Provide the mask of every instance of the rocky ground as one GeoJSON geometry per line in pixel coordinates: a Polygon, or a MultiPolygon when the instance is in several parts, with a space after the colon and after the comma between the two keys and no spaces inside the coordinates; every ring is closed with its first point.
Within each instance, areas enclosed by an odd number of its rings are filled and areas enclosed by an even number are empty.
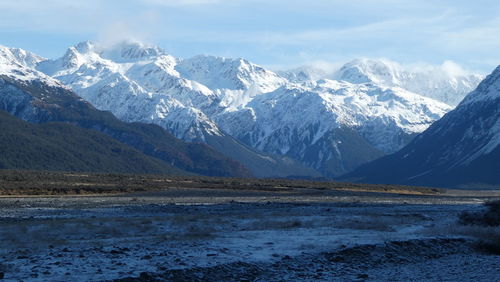
{"type": "Polygon", "coordinates": [[[138,277],[119,279],[115,281],[237,281],[293,281],[297,280],[312,281],[460,281],[494,281],[499,279],[500,272],[499,257],[477,254],[471,247],[471,242],[464,239],[420,239],[416,240],[386,242],[382,244],[370,244],[347,248],[342,248],[333,252],[325,252],[313,254],[305,253],[295,257],[286,256],[274,263],[248,263],[240,261],[209,267],[199,267],[180,269],[173,269],[157,273],[142,272],[138,277]]]}
{"type": "Polygon", "coordinates": [[[498,232],[498,228],[475,230],[457,225],[457,216],[464,211],[474,212],[483,208],[480,203],[492,197],[471,197],[464,194],[449,196],[426,196],[337,192],[320,198],[314,193],[307,193],[293,201],[282,195],[248,191],[243,194],[220,190],[210,192],[181,190],[162,193],[125,195],[110,197],[12,197],[0,199],[0,277],[14,281],[101,281],[105,280],[138,281],[288,281],[292,280],[357,281],[448,281],[455,280],[498,281],[500,277],[500,256],[476,248],[477,233],[498,232]]]}

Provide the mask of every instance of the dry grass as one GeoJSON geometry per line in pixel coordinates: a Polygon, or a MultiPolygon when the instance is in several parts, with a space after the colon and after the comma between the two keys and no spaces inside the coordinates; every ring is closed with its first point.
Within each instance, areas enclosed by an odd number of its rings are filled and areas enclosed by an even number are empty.
{"type": "Polygon", "coordinates": [[[414,195],[438,195],[445,190],[432,188],[390,185],[379,185],[315,181],[280,179],[255,179],[197,177],[142,175],[112,174],[89,174],[40,171],[0,170],[0,196],[29,195],[71,195],[114,194],[165,190],[171,188],[189,188],[222,189],[253,191],[288,192],[298,188],[304,188],[321,191],[326,190],[361,192],[371,192],[414,195]]]}

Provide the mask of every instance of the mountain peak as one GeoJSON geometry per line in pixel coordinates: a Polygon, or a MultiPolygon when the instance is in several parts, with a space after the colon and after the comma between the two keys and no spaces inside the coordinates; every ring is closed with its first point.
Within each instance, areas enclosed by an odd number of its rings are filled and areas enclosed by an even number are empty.
{"type": "Polygon", "coordinates": [[[255,86],[259,91],[256,88],[255,92],[261,92],[267,90],[273,90],[277,88],[277,85],[281,83],[283,79],[274,73],[265,69],[242,58],[229,58],[206,55],[201,55],[190,58],[181,60],[175,69],[186,78],[205,85],[211,89],[219,89],[240,90],[245,91],[255,86]]]}
{"type": "Polygon", "coordinates": [[[46,59],[23,49],[17,48],[11,48],[4,46],[0,45],[0,57],[5,61],[1,64],[5,64],[9,62],[18,64],[22,66],[32,68],[37,64],[46,59]]]}
{"type": "Polygon", "coordinates": [[[81,42],[74,46],[75,50],[76,50],[81,53],[87,53],[91,51],[95,48],[95,43],[91,42],[93,41],[85,41],[81,42]]]}
{"type": "Polygon", "coordinates": [[[209,55],[204,54],[202,55],[197,55],[193,57],[183,60],[184,61],[195,64],[206,64],[223,66],[240,67],[244,67],[253,66],[254,64],[242,58],[226,58],[228,57],[209,55]]]}
{"type": "Polygon", "coordinates": [[[462,105],[491,100],[500,99],[500,65],[495,68],[495,70],[482,81],[474,91],[467,95],[460,105],[462,105]]]}
{"type": "Polygon", "coordinates": [[[40,62],[44,61],[45,59],[30,52],[17,48],[11,48],[0,45],[0,75],[4,75],[13,79],[21,81],[31,81],[36,80],[45,82],[48,86],[63,86],[58,81],[34,69],[34,67],[40,62]]]}
{"type": "Polygon", "coordinates": [[[347,81],[353,83],[375,83],[379,84],[390,85],[399,83],[399,79],[398,75],[401,71],[400,67],[397,63],[382,59],[377,60],[365,58],[359,58],[351,61],[342,66],[336,76],[337,79],[347,81]]]}
{"type": "Polygon", "coordinates": [[[445,103],[451,106],[456,106],[470,92],[478,85],[482,78],[482,76],[465,72],[455,63],[448,61],[438,66],[421,66],[405,67],[395,62],[385,59],[369,59],[363,58],[354,60],[345,64],[334,76],[335,79],[342,80],[357,84],[362,83],[372,83],[389,87],[399,87],[407,90],[445,103]]]}

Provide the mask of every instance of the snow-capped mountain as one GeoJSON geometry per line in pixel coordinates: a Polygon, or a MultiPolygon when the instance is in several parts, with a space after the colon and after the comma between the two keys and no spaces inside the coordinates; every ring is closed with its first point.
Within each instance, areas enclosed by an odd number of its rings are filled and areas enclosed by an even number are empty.
{"type": "Polygon", "coordinates": [[[233,59],[210,56],[197,56],[189,59],[180,60],[175,68],[182,77],[203,84],[213,91],[219,99],[219,107],[225,110],[234,111],[242,108],[255,97],[260,94],[270,92],[287,83],[285,79],[270,71],[249,62],[243,59],[233,59]]]}
{"type": "Polygon", "coordinates": [[[484,77],[476,74],[467,74],[460,71],[452,71],[449,69],[458,68],[450,62],[446,62],[443,66],[430,68],[430,67],[412,70],[401,66],[397,63],[387,60],[357,59],[343,65],[332,77],[332,78],[353,83],[373,83],[379,85],[384,85],[390,87],[400,87],[407,90],[442,102],[454,107],[470,92],[475,88],[484,77]]]}
{"type": "Polygon", "coordinates": [[[241,59],[227,59],[218,57],[198,56],[190,59],[182,60],[172,57],[159,48],[147,46],[137,42],[124,42],[108,48],[88,42],[83,42],[69,49],[61,59],[45,61],[39,64],[38,69],[68,85],[80,95],[100,109],[111,111],[120,118],[129,121],[153,122],[170,129],[177,137],[191,141],[205,141],[205,134],[222,135],[219,128],[208,116],[227,108],[237,109],[260,93],[271,91],[284,84],[285,80],[275,74],[241,59]],[[130,106],[139,107],[131,110],[130,106]]]}
{"type": "Polygon", "coordinates": [[[44,58],[39,56],[25,50],[17,48],[11,48],[0,45],[0,59],[3,67],[19,68],[20,66],[30,68],[36,67],[36,65],[42,61],[47,60],[44,58]]]}
{"type": "Polygon", "coordinates": [[[347,179],[368,182],[399,183],[407,184],[457,186],[469,185],[471,187],[477,187],[481,184],[494,185],[500,185],[500,168],[499,164],[500,156],[500,65],[472,92],[452,111],[436,122],[428,129],[418,136],[407,146],[398,152],[363,166],[346,176],[347,179]]]}
{"type": "Polygon", "coordinates": [[[223,129],[244,142],[263,151],[291,156],[327,174],[327,168],[335,168],[336,173],[346,172],[365,162],[404,146],[412,136],[426,129],[434,120],[438,119],[451,108],[447,105],[398,88],[385,88],[370,84],[357,84],[328,80],[321,80],[305,85],[288,85],[271,92],[260,95],[247,104],[244,110],[233,112],[227,112],[217,117],[217,121],[223,129]]]}
{"type": "MultiPolygon", "coordinates": [[[[331,176],[349,171],[361,164],[397,150],[406,144],[412,136],[424,130],[451,108],[443,103],[412,93],[401,88],[372,81],[362,81],[355,83],[322,80],[292,81],[280,75],[242,59],[232,59],[210,56],[198,56],[187,59],[179,59],[171,56],[159,48],[135,42],[125,42],[112,46],[103,46],[89,42],[84,42],[68,49],[64,56],[56,60],[47,60],[39,63],[37,69],[61,81],[99,109],[111,111],[122,120],[154,123],[168,129],[178,137],[185,140],[206,142],[229,156],[245,154],[240,161],[248,166],[256,160],[269,159],[252,148],[273,154],[292,157],[331,176]]],[[[281,160],[280,163],[290,163],[292,160],[281,160]]],[[[263,166],[253,164],[254,170],[263,166]]]]}
{"type": "Polygon", "coordinates": [[[258,176],[277,176],[300,175],[315,176],[320,174],[286,157],[265,155],[246,146],[221,130],[211,117],[226,109],[239,107],[263,91],[270,91],[285,81],[272,73],[241,59],[233,60],[214,57],[201,56],[186,60],[181,60],[168,55],[161,49],[136,42],[125,42],[112,46],[103,46],[89,42],[83,42],[69,49],[64,56],[56,60],[47,60],[40,63],[37,69],[52,76],[70,87],[82,97],[100,109],[110,111],[124,121],[154,123],[166,128],[179,138],[189,141],[205,142],[228,156],[235,158],[251,169],[258,176]],[[211,88],[199,82],[207,83],[211,88]]]}
{"type": "Polygon", "coordinates": [[[281,76],[285,78],[290,82],[297,83],[306,83],[312,81],[316,81],[322,79],[327,79],[331,78],[331,73],[327,71],[313,66],[309,65],[297,68],[291,70],[281,71],[276,72],[281,76]]]}
{"type": "Polygon", "coordinates": [[[59,86],[64,86],[61,83],[49,76],[37,71],[33,68],[46,59],[24,50],[16,48],[11,48],[0,45],[0,75],[4,75],[11,78],[24,81],[37,80],[41,80],[48,85],[59,86]]]}
{"type": "Polygon", "coordinates": [[[122,120],[155,123],[170,129],[177,137],[190,141],[204,140],[204,133],[220,135],[219,129],[202,111],[192,105],[202,107],[212,103],[216,97],[209,89],[198,83],[181,78],[175,69],[176,59],[167,55],[161,50],[154,47],[144,46],[139,43],[125,43],[113,48],[104,49],[90,42],[83,42],[69,49],[62,58],[55,60],[48,60],[39,64],[38,69],[69,86],[82,97],[100,109],[111,111],[122,120]],[[175,98],[167,94],[175,92],[175,98]]]}
{"type": "MultiPolygon", "coordinates": [[[[174,137],[166,130],[156,125],[136,123],[128,123],[121,121],[110,113],[98,110],[58,81],[30,67],[30,61],[26,60],[27,56],[16,56],[30,53],[0,46],[0,111],[7,111],[1,115],[3,119],[10,120],[24,128],[11,133],[21,140],[4,139],[9,149],[22,151],[17,155],[26,158],[27,153],[25,149],[32,150],[33,162],[23,163],[22,159],[16,159],[16,151],[3,160],[6,168],[36,169],[95,170],[135,173],[194,173],[213,176],[247,177],[253,175],[242,164],[227,157],[204,144],[194,143],[187,143],[174,137]],[[42,124],[48,122],[63,122],[71,125],[49,125],[31,126],[16,120],[16,118],[36,124],[42,124]],[[57,142],[57,138],[64,138],[69,134],[74,134],[80,137],[67,143],[63,140],[57,142]],[[76,144],[83,148],[70,148],[76,144]],[[43,146],[47,146],[47,152],[43,152],[43,146]],[[60,154],[51,158],[50,154],[60,154]],[[8,113],[16,117],[8,117],[8,113]],[[22,142],[16,146],[17,141],[22,142]]],[[[30,55],[38,61],[40,57],[30,55]]],[[[16,128],[11,125],[10,130],[16,128]]]]}

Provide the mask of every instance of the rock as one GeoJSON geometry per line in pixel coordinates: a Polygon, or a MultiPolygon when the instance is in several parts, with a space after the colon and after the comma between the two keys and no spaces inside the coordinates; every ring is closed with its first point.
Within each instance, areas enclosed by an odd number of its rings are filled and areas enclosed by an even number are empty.
{"type": "Polygon", "coordinates": [[[358,274],[357,277],[359,279],[366,279],[370,276],[367,274],[358,274]]]}
{"type": "Polygon", "coordinates": [[[139,276],[139,280],[142,281],[154,281],[154,277],[150,274],[146,272],[141,272],[139,276]]]}

